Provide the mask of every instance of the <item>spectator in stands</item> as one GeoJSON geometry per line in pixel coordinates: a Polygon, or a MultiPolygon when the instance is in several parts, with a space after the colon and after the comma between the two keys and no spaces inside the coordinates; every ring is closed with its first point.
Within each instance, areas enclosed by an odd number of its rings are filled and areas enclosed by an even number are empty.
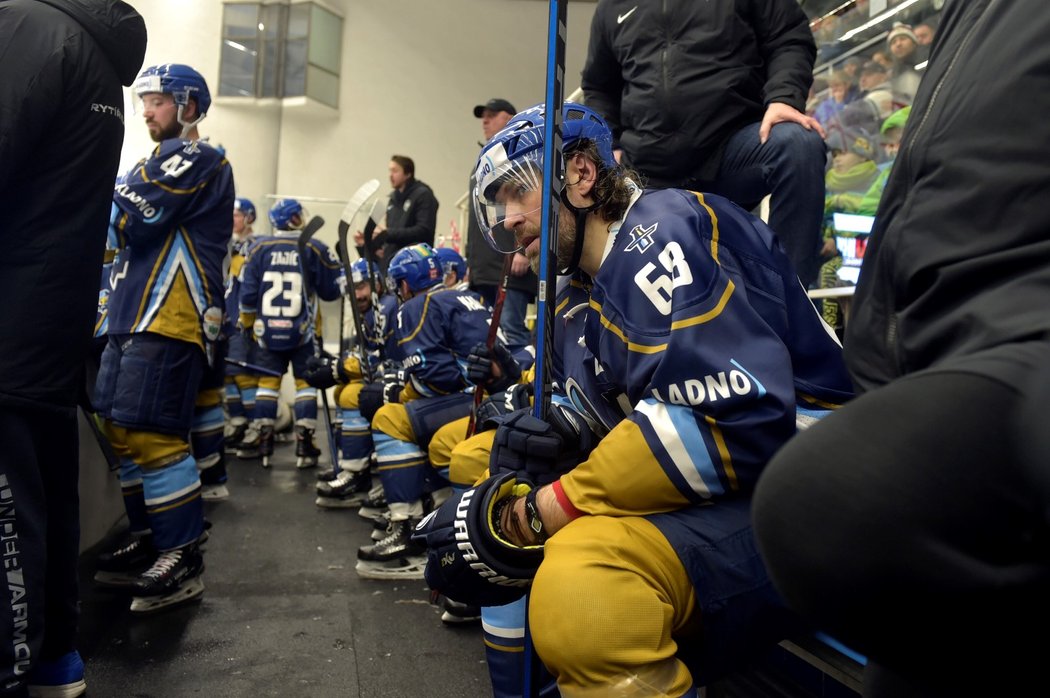
{"type": "MultiPolygon", "coordinates": [[[[531,342],[531,335],[525,324],[528,304],[534,301],[539,280],[530,267],[526,256],[515,251],[500,320],[500,326],[509,345],[516,348],[525,346],[531,342]]],[[[502,281],[502,272],[505,255],[487,243],[479,229],[473,207],[468,205],[468,232],[466,246],[470,289],[480,294],[490,307],[494,305],[499,285],[502,281]]],[[[501,98],[492,98],[486,104],[474,106],[474,116],[481,120],[484,143],[505,126],[516,111],[511,103],[501,98]]],[[[509,251],[514,249],[517,243],[503,231],[497,231],[504,239],[499,242],[499,250],[509,251]]],[[[469,189],[473,192],[473,181],[469,189]]]]}
{"type": "Polygon", "coordinates": [[[754,500],[755,528],[772,577],[791,605],[819,627],[868,658],[864,696],[1036,696],[1045,680],[1050,612],[1050,467],[1050,430],[1046,429],[1050,346],[1050,209],[1045,202],[1050,170],[1045,144],[1050,141],[1050,17],[1044,0],[1015,0],[1001,3],[949,2],[944,9],[933,56],[877,213],[845,339],[845,354],[859,397],[784,445],[763,473],[754,500]]]}
{"type": "MultiPolygon", "coordinates": [[[[874,161],[876,155],[874,138],[863,129],[847,128],[836,124],[830,128],[827,142],[832,155],[832,166],[826,174],[825,220],[823,253],[826,260],[820,270],[820,288],[829,288],[843,285],[836,274],[843,264],[836,245],[835,229],[831,222],[834,213],[856,213],[862,199],[878,176],[879,170],[874,161]]],[[[836,328],[841,325],[840,305],[836,302],[824,302],[821,314],[830,327],[836,328]]]]}
{"type": "MultiPolygon", "coordinates": [[[[843,70],[833,72],[828,81],[829,96],[818,105],[813,116],[826,129],[830,122],[840,113],[850,100],[851,83],[848,75],[843,70]]],[[[858,93],[854,92],[853,96],[856,97],[858,93]]]]}
{"type": "Polygon", "coordinates": [[[924,20],[913,28],[917,41],[920,46],[929,46],[932,42],[936,32],[937,22],[936,18],[932,17],[924,20]]]}
{"type": "Polygon", "coordinates": [[[590,43],[581,83],[587,103],[609,120],[620,162],[640,171],[654,187],[680,187],[724,195],[748,208],[771,194],[770,223],[805,286],[815,283],[820,262],[823,177],[826,155],[820,123],[803,113],[817,52],[807,18],[795,0],[770,0],[761,4],[742,1],[700,4],[689,0],[666,0],[662,7],[628,0],[600,2],[592,19],[590,43]]]}
{"type": "Polygon", "coordinates": [[[877,50],[872,53],[871,60],[883,66],[888,71],[892,69],[893,61],[888,52],[881,50],[877,50]]]}
{"type": "Polygon", "coordinates": [[[927,52],[919,47],[918,38],[911,26],[898,22],[893,25],[887,36],[887,45],[893,57],[893,65],[891,71],[891,84],[895,92],[904,97],[909,104],[914,96],[922,76],[915,67],[926,60],[927,52]]]}
{"type": "Polygon", "coordinates": [[[897,154],[903,132],[911,107],[907,106],[896,111],[884,121],[880,131],[882,149],[885,156],[884,161],[878,165],[879,169],[879,174],[863,197],[859,204],[856,213],[874,216],[893,163],[897,154]]]}

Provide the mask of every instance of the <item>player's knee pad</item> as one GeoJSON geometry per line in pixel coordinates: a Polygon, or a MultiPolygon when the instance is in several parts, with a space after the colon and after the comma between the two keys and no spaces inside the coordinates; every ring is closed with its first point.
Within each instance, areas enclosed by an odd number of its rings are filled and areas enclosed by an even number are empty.
{"type": "Polygon", "coordinates": [[[373,433],[380,433],[398,441],[416,443],[416,438],[405,406],[399,403],[388,403],[379,408],[372,419],[372,427],[373,433]]]}
{"type": "Polygon", "coordinates": [[[208,388],[198,391],[195,401],[195,407],[197,408],[218,406],[222,404],[223,394],[223,388],[218,387],[208,388]]]}
{"type": "Polygon", "coordinates": [[[467,487],[472,486],[488,475],[488,470],[493,440],[495,436],[495,430],[490,430],[475,435],[461,442],[454,447],[451,454],[448,478],[454,487],[460,486],[467,487]]]}
{"type": "Polygon", "coordinates": [[[190,446],[187,440],[183,437],[170,434],[135,430],[127,430],[126,441],[130,457],[144,470],[149,470],[161,468],[181,458],[190,452],[190,446]]]}
{"type": "Polygon", "coordinates": [[[342,389],[337,393],[336,402],[340,408],[347,409],[357,409],[359,406],[359,397],[364,384],[359,381],[355,381],[342,386],[342,389]]]}

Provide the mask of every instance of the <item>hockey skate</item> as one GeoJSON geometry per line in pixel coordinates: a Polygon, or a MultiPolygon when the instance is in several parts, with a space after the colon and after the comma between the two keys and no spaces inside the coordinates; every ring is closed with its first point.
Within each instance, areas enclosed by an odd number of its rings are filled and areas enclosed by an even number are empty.
{"type": "Polygon", "coordinates": [[[112,550],[101,553],[96,561],[97,569],[93,580],[101,587],[126,591],[131,590],[138,578],[151,564],[156,558],[158,554],[152,543],[152,535],[131,535],[125,539],[112,550]]]}
{"type": "Polygon", "coordinates": [[[445,624],[456,626],[478,623],[481,619],[481,612],[479,607],[455,601],[443,596],[443,612],[440,620],[445,624]]]}
{"type": "Polygon", "coordinates": [[[316,466],[321,452],[314,443],[313,438],[314,430],[299,426],[296,429],[296,453],[297,459],[296,468],[303,469],[311,468],[316,466]]]}
{"type": "Polygon", "coordinates": [[[201,577],[204,567],[203,558],[196,544],[161,553],[151,567],[139,576],[132,588],[134,596],[130,607],[133,613],[150,613],[169,607],[185,603],[200,597],[203,593],[204,587],[201,577]]]}
{"type": "Polygon", "coordinates": [[[391,522],[386,536],[375,544],[363,546],[358,550],[357,574],[362,578],[375,579],[423,579],[426,562],[425,547],[412,541],[410,537],[419,519],[406,519],[391,522]]]}
{"type": "Polygon", "coordinates": [[[387,536],[390,532],[390,528],[391,522],[389,510],[385,510],[373,519],[373,527],[370,535],[372,540],[378,542],[387,536]]]}
{"type": "Polygon", "coordinates": [[[247,427],[240,441],[236,445],[235,453],[238,458],[245,459],[252,459],[260,457],[260,429],[253,424],[247,427]]]}
{"type": "Polygon", "coordinates": [[[223,501],[229,498],[229,491],[225,483],[217,483],[215,484],[202,484],[201,491],[201,498],[205,501],[223,501]]]}
{"type": "Polygon", "coordinates": [[[224,432],[224,449],[226,453],[233,454],[237,452],[244,439],[249,427],[247,421],[231,421],[225,425],[224,432]]]}
{"type": "Polygon", "coordinates": [[[367,520],[374,521],[378,518],[383,516],[387,511],[387,505],[384,492],[381,484],[372,488],[362,502],[358,514],[363,518],[367,520]]]}
{"type": "Polygon", "coordinates": [[[271,425],[262,425],[259,429],[259,441],[258,452],[262,459],[262,466],[266,468],[270,467],[270,460],[274,451],[274,427],[271,425]]]}
{"type": "Polygon", "coordinates": [[[344,506],[348,507],[354,505],[361,504],[367,496],[371,489],[371,476],[369,468],[362,471],[340,470],[333,479],[326,481],[319,481],[316,485],[316,491],[319,496],[345,498],[353,494],[353,501],[347,501],[344,506]]]}

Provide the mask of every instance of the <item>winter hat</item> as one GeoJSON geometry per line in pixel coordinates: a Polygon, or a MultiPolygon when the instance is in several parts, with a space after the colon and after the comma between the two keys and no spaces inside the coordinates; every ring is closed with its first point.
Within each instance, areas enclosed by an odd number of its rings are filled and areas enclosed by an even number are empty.
{"type": "Polygon", "coordinates": [[[881,127],[880,131],[883,135],[889,130],[893,128],[903,128],[910,113],[910,105],[899,109],[886,118],[881,127]]]}
{"type": "Polygon", "coordinates": [[[911,39],[914,44],[918,45],[918,38],[911,26],[900,22],[895,22],[887,35],[887,45],[891,44],[894,38],[902,35],[911,39]]]}
{"type": "Polygon", "coordinates": [[[829,129],[827,139],[827,145],[830,150],[848,151],[856,154],[863,158],[871,160],[875,159],[875,146],[873,140],[866,130],[858,128],[850,128],[844,127],[839,124],[834,124],[829,129]]]}

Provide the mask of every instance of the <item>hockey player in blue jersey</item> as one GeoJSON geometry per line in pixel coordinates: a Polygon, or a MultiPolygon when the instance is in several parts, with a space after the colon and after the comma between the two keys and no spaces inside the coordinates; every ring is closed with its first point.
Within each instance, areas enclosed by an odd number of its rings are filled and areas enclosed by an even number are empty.
{"type": "MultiPolygon", "coordinates": [[[[455,600],[489,606],[514,601],[531,584],[529,624],[537,654],[556,677],[561,695],[695,695],[696,688],[782,637],[795,623],[770,584],[754,545],[749,516],[749,495],[766,461],[811,413],[841,404],[852,394],[836,340],[818,317],[772,232],[757,219],[720,197],[678,190],[642,191],[613,158],[609,128],[593,110],[567,103],[562,124],[566,161],[556,263],[578,297],[564,300],[584,315],[578,345],[590,358],[564,357],[565,393],[575,413],[552,406],[546,422],[524,412],[510,415],[496,432],[488,479],[448,501],[418,528],[428,547],[427,582],[455,600]]],[[[538,261],[544,123],[542,105],[518,114],[482,151],[477,166],[476,206],[482,231],[510,230],[530,260],[538,261]]]]}
{"type": "MultiPolygon", "coordinates": [[[[388,279],[402,300],[394,332],[396,344],[403,375],[385,377],[381,387],[383,404],[375,413],[371,423],[377,462],[376,468],[384,490],[390,518],[386,536],[374,544],[361,547],[358,552],[357,574],[367,578],[422,578],[422,548],[408,540],[413,527],[423,515],[423,500],[428,478],[433,475],[426,456],[427,445],[436,430],[449,421],[466,416],[472,405],[471,385],[465,376],[466,358],[474,345],[485,340],[491,315],[482,298],[474,292],[447,288],[442,283],[443,274],[433,249],[423,242],[398,251],[388,265],[388,279]]],[[[447,482],[431,483],[431,489],[446,489],[447,482]]],[[[367,413],[366,394],[361,395],[362,411],[367,413]]]]}
{"type": "Polygon", "coordinates": [[[341,358],[324,355],[309,358],[304,378],[309,384],[318,389],[337,388],[336,401],[341,412],[342,426],[339,442],[339,471],[332,479],[321,478],[317,485],[317,505],[323,508],[349,508],[361,504],[371,489],[371,459],[374,449],[370,422],[360,411],[359,398],[367,376],[379,377],[381,358],[395,356],[397,349],[394,333],[398,304],[395,295],[387,293],[378,265],[372,262],[370,275],[367,261],[359,258],[351,266],[354,301],[361,316],[364,332],[365,357],[358,348],[341,358]],[[373,290],[379,303],[378,313],[373,306],[373,290]]]}
{"type": "Polygon", "coordinates": [[[433,249],[438,259],[443,272],[443,283],[448,287],[453,288],[457,287],[463,289],[467,288],[466,276],[467,272],[467,264],[463,257],[454,249],[447,247],[438,247],[433,249]]]}
{"type": "Polygon", "coordinates": [[[118,250],[112,271],[106,318],[108,338],[96,384],[94,404],[105,420],[104,430],[121,460],[121,485],[133,539],[129,544],[99,557],[102,576],[132,590],[132,612],[146,612],[201,595],[203,559],[197,544],[204,526],[197,464],[188,444],[198,386],[221,332],[224,261],[227,256],[235,185],[230,165],[219,151],[200,139],[197,126],[210,108],[210,93],[203,77],[188,65],[164,64],[145,69],[132,87],[156,148],[119,180],[114,193],[115,214],[112,224],[118,250]],[[144,562],[147,568],[135,577],[144,562]]]}
{"type": "MultiPolygon", "coordinates": [[[[225,332],[228,339],[228,357],[234,361],[250,364],[255,364],[255,344],[237,329],[239,316],[240,274],[249,249],[255,238],[252,226],[256,219],[255,205],[247,198],[237,197],[234,204],[232,245],[230,266],[226,282],[225,304],[226,312],[225,332]]],[[[225,367],[225,402],[228,420],[224,436],[227,453],[234,453],[241,458],[253,458],[259,455],[259,431],[253,423],[255,399],[259,376],[251,370],[237,363],[227,363],[225,367]]]]}
{"type": "MultiPolygon", "coordinates": [[[[317,393],[303,378],[308,359],[316,354],[319,347],[317,297],[329,301],[340,298],[344,281],[343,271],[333,251],[321,241],[310,239],[304,247],[304,258],[300,259],[297,243],[300,231],[306,223],[306,215],[300,203],[293,199],[280,199],[272,206],[269,213],[274,235],[260,238],[252,246],[241,270],[240,323],[258,345],[257,356],[258,365],[282,375],[291,363],[296,386],[295,414],[297,468],[315,467],[320,452],[313,440],[317,417],[317,393]],[[316,296],[307,297],[306,288],[312,288],[316,296]]],[[[281,378],[264,374],[259,379],[255,408],[255,421],[260,432],[259,450],[266,468],[272,455],[281,378]]]]}

